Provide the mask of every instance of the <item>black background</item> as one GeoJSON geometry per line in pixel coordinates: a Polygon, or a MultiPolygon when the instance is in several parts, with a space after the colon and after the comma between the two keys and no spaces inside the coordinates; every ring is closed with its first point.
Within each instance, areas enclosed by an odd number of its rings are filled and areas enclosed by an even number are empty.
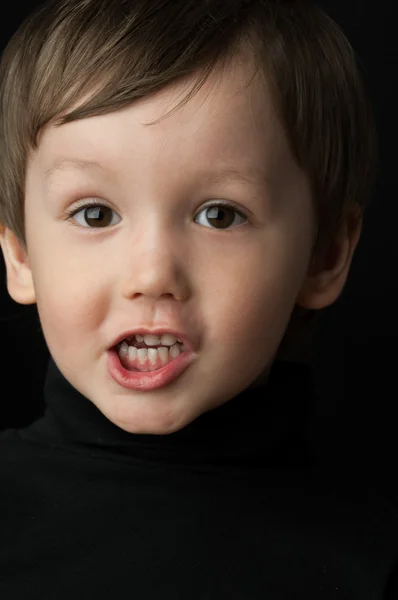
{"type": "MultiPolygon", "coordinates": [[[[355,49],[370,90],[380,135],[381,171],[372,203],[365,216],[362,238],[355,254],[348,282],[342,295],[336,303],[325,311],[315,341],[315,372],[319,414],[327,418],[333,432],[330,452],[344,460],[349,456],[359,465],[372,464],[377,468],[387,462],[393,466],[398,455],[398,441],[395,408],[397,397],[397,327],[396,308],[398,301],[396,270],[397,252],[396,235],[398,198],[395,184],[397,131],[396,124],[397,102],[393,92],[397,87],[397,32],[393,12],[394,0],[371,2],[335,0],[318,2],[341,26],[355,49]]],[[[2,381],[0,396],[0,429],[25,426],[38,417],[45,410],[41,395],[48,359],[48,351],[40,330],[36,306],[19,306],[8,296],[3,258],[0,252],[0,339],[2,347],[0,372],[2,381]]],[[[14,6],[14,13],[2,18],[0,45],[2,49],[21,21],[37,3],[25,2],[14,6]]]]}

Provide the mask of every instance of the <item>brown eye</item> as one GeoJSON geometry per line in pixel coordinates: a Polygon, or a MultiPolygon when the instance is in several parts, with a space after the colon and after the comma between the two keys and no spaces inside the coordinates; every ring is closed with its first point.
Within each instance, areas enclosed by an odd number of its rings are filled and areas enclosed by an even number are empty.
{"type": "MultiPolygon", "coordinates": [[[[242,213],[233,205],[225,201],[220,201],[204,208],[199,212],[204,214],[206,220],[209,225],[198,220],[199,224],[204,224],[209,227],[214,229],[227,230],[234,224],[239,225],[247,221],[247,217],[242,213]],[[236,217],[242,222],[235,223],[236,217]]],[[[68,219],[75,220],[81,227],[90,229],[97,228],[105,228],[112,224],[112,217],[115,212],[108,206],[91,203],[82,204],[77,208],[70,212],[68,219]]]]}
{"type": "Polygon", "coordinates": [[[222,202],[220,202],[204,208],[201,212],[205,214],[206,221],[210,224],[211,228],[224,230],[230,228],[234,224],[236,216],[244,221],[248,219],[230,204],[222,202]]]}
{"type": "Polygon", "coordinates": [[[112,219],[111,216],[112,210],[107,207],[103,206],[85,208],[83,212],[86,223],[93,226],[105,227],[110,224],[112,219]]]}
{"type": "Polygon", "coordinates": [[[105,228],[112,224],[112,220],[113,214],[116,214],[111,208],[103,205],[96,205],[91,204],[87,205],[84,205],[75,210],[71,213],[69,218],[76,220],[81,227],[90,228],[105,228]],[[76,216],[80,214],[80,221],[76,216]]]}

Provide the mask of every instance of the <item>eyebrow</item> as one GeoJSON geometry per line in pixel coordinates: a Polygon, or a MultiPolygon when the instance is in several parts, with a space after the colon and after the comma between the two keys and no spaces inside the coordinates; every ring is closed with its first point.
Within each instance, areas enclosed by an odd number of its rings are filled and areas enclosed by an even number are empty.
{"type": "MultiPolygon", "coordinates": [[[[198,174],[206,177],[214,183],[219,183],[227,179],[239,181],[251,184],[265,184],[268,180],[265,170],[253,167],[245,167],[240,170],[234,167],[226,166],[226,167],[211,171],[204,169],[198,174]]],[[[46,182],[50,182],[59,171],[76,170],[90,172],[100,172],[104,173],[106,170],[101,164],[95,161],[84,159],[79,160],[64,158],[59,158],[47,169],[44,172],[44,178],[46,182]]]]}
{"type": "Polygon", "coordinates": [[[60,158],[55,160],[51,166],[44,171],[44,177],[45,181],[50,182],[56,174],[57,172],[69,170],[97,171],[104,171],[104,167],[100,163],[93,161],[85,159],[78,160],[74,159],[60,158]]]}

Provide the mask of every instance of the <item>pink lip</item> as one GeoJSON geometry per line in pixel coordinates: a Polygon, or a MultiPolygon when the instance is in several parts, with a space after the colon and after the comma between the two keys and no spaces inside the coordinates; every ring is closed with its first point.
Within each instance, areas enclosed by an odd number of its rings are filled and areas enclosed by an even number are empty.
{"type": "Polygon", "coordinates": [[[178,339],[182,341],[186,349],[190,352],[194,352],[194,348],[192,343],[186,338],[185,334],[181,333],[176,330],[165,328],[160,328],[152,331],[148,329],[144,328],[136,328],[138,329],[129,330],[122,333],[117,337],[111,345],[110,349],[115,348],[116,345],[121,342],[125,339],[131,336],[139,334],[140,335],[152,335],[161,336],[167,333],[174,335],[178,339]]]}
{"type": "Polygon", "coordinates": [[[107,365],[110,376],[120,385],[125,388],[143,391],[148,391],[163,387],[171,383],[179,377],[189,366],[195,358],[195,354],[188,351],[183,351],[180,355],[158,370],[149,372],[135,371],[126,370],[121,363],[116,349],[114,347],[108,351],[108,358],[107,365]]]}

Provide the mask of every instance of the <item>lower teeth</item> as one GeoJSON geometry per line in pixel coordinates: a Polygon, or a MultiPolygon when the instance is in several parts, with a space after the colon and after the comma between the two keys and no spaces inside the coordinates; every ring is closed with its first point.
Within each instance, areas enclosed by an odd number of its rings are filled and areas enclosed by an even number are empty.
{"type": "Polygon", "coordinates": [[[165,347],[142,349],[144,348],[138,349],[134,346],[129,346],[125,341],[118,350],[118,354],[122,364],[126,369],[131,370],[152,371],[160,368],[178,356],[183,350],[179,344],[177,343],[170,348],[165,347]]]}

